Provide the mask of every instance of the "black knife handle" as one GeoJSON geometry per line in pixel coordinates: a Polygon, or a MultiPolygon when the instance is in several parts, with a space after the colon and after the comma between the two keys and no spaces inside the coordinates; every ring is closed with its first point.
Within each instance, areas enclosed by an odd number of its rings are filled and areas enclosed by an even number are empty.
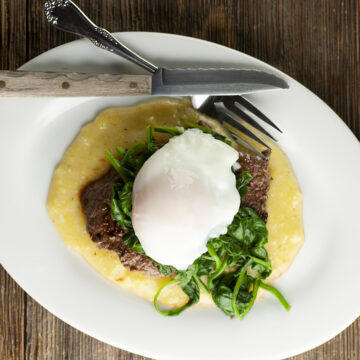
{"type": "Polygon", "coordinates": [[[44,10],[48,22],[55,27],[63,31],[73,33],[87,38],[93,42],[93,44],[102,49],[109,51],[129,60],[154,74],[158,68],[128,48],[116,39],[106,30],[95,25],[82,11],[79,7],[69,0],[48,0],[44,2],[44,10]]]}

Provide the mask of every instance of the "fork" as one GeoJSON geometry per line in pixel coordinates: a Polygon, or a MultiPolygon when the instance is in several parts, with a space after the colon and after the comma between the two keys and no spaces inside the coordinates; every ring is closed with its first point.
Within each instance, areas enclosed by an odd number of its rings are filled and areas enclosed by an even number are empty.
{"type": "MultiPolygon", "coordinates": [[[[264,146],[270,149],[269,145],[251,130],[242,123],[240,119],[249,124],[263,134],[275,141],[277,140],[262,126],[251,116],[239,107],[242,107],[275,129],[282,132],[271,120],[246,99],[240,95],[232,96],[214,96],[192,95],[191,99],[193,107],[202,113],[212,117],[216,118],[227,131],[230,137],[236,142],[264,159],[264,155],[242,136],[238,133],[240,132],[264,146]]],[[[158,67],[128,48],[114,37],[106,30],[97,26],[85,15],[83,11],[70,0],[48,0],[44,2],[44,9],[47,20],[50,24],[63,31],[73,33],[89,39],[92,43],[100,48],[116,54],[138,65],[149,72],[154,73],[158,70],[158,67]]]]}
{"type": "Polygon", "coordinates": [[[234,96],[208,96],[194,95],[192,98],[192,104],[195,109],[211,117],[216,118],[227,131],[234,141],[264,159],[264,155],[249,142],[244,138],[240,136],[239,132],[243,133],[243,134],[269,149],[272,149],[269,145],[241,122],[238,120],[240,118],[257,130],[271,139],[276,142],[276,138],[272,135],[252,117],[239,107],[241,106],[281,133],[283,132],[264,114],[250,102],[242,96],[238,95],[234,96]]]}

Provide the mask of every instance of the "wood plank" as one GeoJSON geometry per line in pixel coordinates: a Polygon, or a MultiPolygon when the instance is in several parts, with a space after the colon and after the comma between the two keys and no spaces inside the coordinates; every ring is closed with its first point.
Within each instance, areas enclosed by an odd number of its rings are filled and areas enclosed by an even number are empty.
{"type": "Polygon", "coordinates": [[[288,360],[338,360],[342,359],[347,360],[356,360],[360,359],[360,346],[359,342],[360,334],[360,319],[356,319],[358,320],[352,323],[346,330],[342,332],[331,340],[320,346],[314,349],[294,357],[288,358],[288,360]]]}
{"type": "Polygon", "coordinates": [[[0,69],[14,70],[26,61],[26,21],[24,24],[24,19],[26,19],[26,0],[1,0],[0,5],[0,24],[1,38],[0,45],[0,69]]]}
{"type": "MultiPolygon", "coordinates": [[[[69,326],[54,316],[34,301],[31,297],[27,296],[27,318],[26,329],[12,326],[8,327],[15,322],[4,316],[3,304],[13,304],[12,319],[18,315],[18,298],[26,295],[15,282],[9,277],[4,269],[0,266],[0,283],[6,285],[1,290],[0,313],[3,320],[0,324],[0,335],[4,334],[4,330],[11,330],[13,340],[0,336],[0,354],[7,354],[6,359],[24,359],[22,353],[13,352],[22,348],[18,345],[25,343],[24,339],[18,339],[16,335],[24,333],[25,329],[27,334],[26,343],[26,359],[75,359],[88,359],[90,355],[92,359],[117,359],[150,360],[138,355],[132,354],[105,344],[92,338],[69,326]],[[5,288],[13,289],[14,295],[10,300],[4,300],[5,288]],[[15,345],[17,340],[19,344],[15,345]]],[[[304,354],[287,359],[289,360],[311,360],[357,359],[359,354],[360,318],[350,326],[350,327],[330,341],[319,347],[304,354]]]]}
{"type": "Polygon", "coordinates": [[[101,342],[71,327],[51,314],[30,297],[28,295],[27,300],[27,314],[28,312],[26,331],[27,336],[26,341],[26,359],[31,360],[35,360],[39,359],[44,360],[69,360],[76,359],[80,360],[85,359],[128,360],[130,359],[137,360],[146,360],[146,358],[134,354],[134,355],[101,342]]]}
{"type": "MultiPolygon", "coordinates": [[[[360,138],[360,68],[360,5],[358,0],[241,0],[177,0],[106,0],[95,3],[91,0],[77,0],[77,4],[98,24],[112,31],[159,31],[197,37],[229,46],[265,61],[292,76],[318,95],[343,118],[358,138],[360,138]]],[[[129,359],[142,360],[147,359],[106,345],[72,328],[56,318],[41,307],[29,297],[0,268],[0,355],[6,354],[6,359],[70,359],[129,359]],[[25,297],[27,306],[26,337],[25,332],[25,297]]],[[[0,69],[15,69],[25,61],[51,48],[76,38],[72,35],[63,33],[46,25],[42,10],[42,0],[0,0],[1,41],[0,48],[0,69]]],[[[336,337],[325,344],[304,354],[290,358],[294,360],[325,359],[360,359],[360,318],[336,337]]]]}
{"type": "MultiPolygon", "coordinates": [[[[24,359],[24,342],[26,314],[25,301],[26,296],[19,286],[14,282],[0,264],[0,350],[1,358],[5,359],[14,360],[24,359]]],[[[20,66],[26,59],[26,32],[18,30],[24,25],[23,19],[26,18],[26,0],[2,0],[0,4],[0,69],[9,69],[14,70],[20,66]]]]}
{"type": "Polygon", "coordinates": [[[24,351],[25,341],[24,337],[25,333],[25,327],[26,315],[25,302],[26,296],[24,292],[10,277],[0,264],[0,358],[8,360],[17,360],[24,359],[24,351]]]}

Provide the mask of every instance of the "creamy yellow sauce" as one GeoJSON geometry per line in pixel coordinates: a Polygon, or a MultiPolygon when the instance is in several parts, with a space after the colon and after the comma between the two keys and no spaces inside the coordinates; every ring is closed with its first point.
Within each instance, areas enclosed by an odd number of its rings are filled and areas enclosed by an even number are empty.
{"type": "MultiPolygon", "coordinates": [[[[89,183],[99,178],[109,170],[110,166],[104,155],[104,150],[108,149],[114,152],[117,145],[127,149],[136,142],[145,140],[145,129],[147,125],[181,126],[181,118],[195,122],[201,119],[209,123],[218,133],[223,132],[217,122],[195,111],[187,101],[167,100],[159,100],[132,107],[111,108],[104,111],[93,121],[84,126],[66,152],[54,173],[48,196],[47,207],[49,215],[63,240],[72,249],[83,256],[90,265],[106,278],[120,286],[152,302],[157,289],[169,279],[163,278],[150,278],[139,272],[131,272],[124,268],[116,254],[106,250],[100,250],[90,237],[86,230],[86,221],[80,202],[80,192],[89,183]]],[[[287,269],[297,254],[304,240],[302,217],[302,195],[290,163],[285,155],[276,145],[272,143],[272,153],[269,164],[272,178],[267,205],[269,240],[267,247],[273,270],[267,282],[271,282],[287,269]]],[[[158,301],[171,306],[181,306],[188,298],[175,284],[164,289],[158,301]]],[[[201,293],[200,304],[212,304],[211,296],[201,293]]],[[[166,134],[155,134],[160,141],[168,138],[166,134]]]]}

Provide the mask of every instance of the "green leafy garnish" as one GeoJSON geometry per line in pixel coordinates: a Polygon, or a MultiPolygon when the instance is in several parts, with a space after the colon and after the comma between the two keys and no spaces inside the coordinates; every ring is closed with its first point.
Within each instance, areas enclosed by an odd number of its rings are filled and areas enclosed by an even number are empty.
{"type": "Polygon", "coordinates": [[[161,314],[167,316],[174,316],[178,315],[185,310],[199,302],[200,294],[199,288],[195,281],[191,278],[188,282],[182,283],[180,279],[176,277],[165,284],[159,289],[155,295],[154,300],[154,305],[157,311],[161,314]],[[158,297],[163,289],[174,283],[178,283],[182,288],[184,292],[189,298],[188,302],[184,305],[178,308],[166,311],[161,310],[157,301],[158,297]]]}
{"type": "MultiPolygon", "coordinates": [[[[154,298],[154,306],[160,314],[168,316],[175,316],[199,302],[200,290],[211,295],[216,305],[227,315],[242,318],[249,312],[255,301],[259,287],[271,292],[288,311],[290,306],[280,292],[272,286],[268,285],[263,282],[272,272],[271,264],[266,250],[264,246],[268,240],[268,232],[265,224],[255,211],[247,207],[240,207],[232,222],[227,229],[227,233],[216,238],[209,239],[207,243],[207,252],[203,254],[184,270],[179,270],[170,265],[161,264],[150,258],[157,266],[160,273],[173,278],[159,288],[154,298]],[[176,309],[162,310],[158,303],[158,298],[164,288],[174,284],[180,286],[189,299],[186,304],[176,309]]],[[[126,246],[141,254],[146,254],[133,230],[131,218],[133,181],[147,159],[158,150],[152,127],[148,126],[146,130],[146,141],[135,144],[127,150],[120,147],[115,149],[120,159],[114,156],[110,151],[106,150],[105,155],[120,176],[121,181],[112,186],[111,212],[112,218],[119,223],[122,228],[128,231],[127,235],[123,239],[126,246]]],[[[247,195],[247,185],[253,177],[244,170],[235,183],[242,200],[247,195]]],[[[197,128],[219,140],[230,143],[225,137],[204,126],[183,120],[184,128],[197,128]]],[[[154,131],[169,134],[173,136],[181,135],[185,129],[181,127],[157,126],[154,131]]]]}
{"type": "Polygon", "coordinates": [[[129,181],[124,185],[120,183],[115,183],[112,187],[111,212],[112,218],[120,224],[123,229],[128,230],[132,230],[131,212],[132,206],[132,190],[133,182],[129,181]]]}
{"type": "Polygon", "coordinates": [[[247,188],[247,184],[251,181],[252,177],[251,176],[248,172],[244,171],[242,172],[242,176],[236,180],[236,186],[241,198],[241,201],[246,195],[248,190],[247,188]]]}
{"type": "Polygon", "coordinates": [[[184,128],[180,127],[161,126],[155,126],[154,129],[155,132],[166,133],[167,133],[173,136],[177,136],[180,135],[184,133],[184,128]]]}
{"type": "Polygon", "coordinates": [[[229,140],[224,136],[218,133],[213,131],[209,128],[205,126],[200,125],[187,120],[182,120],[182,123],[188,128],[195,128],[199,129],[205,133],[209,133],[210,134],[216,139],[224,142],[229,145],[231,144],[231,141],[229,140]]]}

